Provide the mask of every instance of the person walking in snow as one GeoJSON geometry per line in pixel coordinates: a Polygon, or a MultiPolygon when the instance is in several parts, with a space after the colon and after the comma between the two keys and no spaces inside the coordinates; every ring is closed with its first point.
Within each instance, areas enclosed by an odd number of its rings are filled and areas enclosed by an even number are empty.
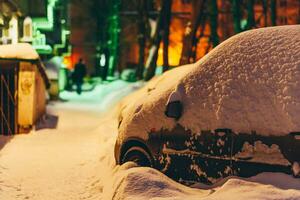
{"type": "Polygon", "coordinates": [[[78,62],[78,63],[75,64],[73,75],[73,80],[76,85],[76,92],[79,94],[81,94],[82,90],[83,79],[86,74],[86,67],[84,63],[82,58],[80,58],[78,62]]]}

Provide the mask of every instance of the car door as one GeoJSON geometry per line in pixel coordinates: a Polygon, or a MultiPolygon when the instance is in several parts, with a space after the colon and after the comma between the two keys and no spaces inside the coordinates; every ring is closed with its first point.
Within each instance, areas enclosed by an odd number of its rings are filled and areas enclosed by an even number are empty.
{"type": "Polygon", "coordinates": [[[203,177],[206,178],[208,183],[213,183],[223,178],[232,174],[232,162],[231,158],[232,140],[232,131],[229,129],[217,129],[213,131],[202,131],[200,135],[196,138],[195,138],[193,143],[197,152],[199,152],[200,156],[196,157],[195,161],[195,165],[203,171],[204,173],[203,177]]]}
{"type": "Polygon", "coordinates": [[[193,133],[189,130],[177,125],[178,126],[171,131],[164,131],[161,133],[162,147],[162,154],[160,159],[159,159],[163,166],[161,170],[176,180],[199,181],[205,183],[213,183],[220,179],[232,174],[231,166],[232,164],[231,158],[232,138],[232,134],[230,129],[217,129],[214,131],[202,131],[197,134],[193,133]]]}

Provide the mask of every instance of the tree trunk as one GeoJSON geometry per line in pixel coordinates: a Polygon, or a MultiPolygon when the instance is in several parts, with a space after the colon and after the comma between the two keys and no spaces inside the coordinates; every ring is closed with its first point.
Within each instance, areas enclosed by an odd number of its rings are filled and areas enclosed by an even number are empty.
{"type": "Polygon", "coordinates": [[[163,15],[164,13],[163,20],[163,70],[164,72],[168,70],[169,68],[168,54],[169,40],[169,35],[170,29],[169,31],[171,19],[171,14],[172,0],[165,0],[165,2],[163,10],[163,15]]]}
{"type": "Polygon", "coordinates": [[[255,27],[255,23],[254,10],[254,0],[248,0],[247,3],[247,24],[246,29],[248,30],[254,27],[255,27]]]}
{"type": "Polygon", "coordinates": [[[156,24],[157,22],[155,33],[153,38],[152,39],[152,43],[151,47],[149,51],[149,55],[146,64],[146,70],[144,78],[147,81],[151,79],[155,74],[156,69],[157,65],[158,52],[160,45],[160,44],[162,37],[162,27],[163,9],[164,5],[163,5],[165,1],[161,1],[161,7],[158,18],[156,24]]]}
{"type": "Polygon", "coordinates": [[[230,27],[229,29],[229,23],[230,25],[232,24],[232,20],[230,14],[227,13],[231,13],[231,6],[230,2],[226,0],[222,0],[221,3],[220,10],[222,10],[224,14],[221,14],[221,19],[219,21],[219,25],[221,29],[221,36],[220,40],[223,41],[230,37],[233,33],[232,32],[230,27]]]}
{"type": "Polygon", "coordinates": [[[108,33],[109,31],[109,38],[110,42],[109,47],[109,53],[110,57],[108,62],[109,62],[108,76],[114,76],[114,74],[117,64],[118,59],[119,41],[119,28],[120,30],[119,23],[119,12],[120,0],[113,0],[111,3],[110,7],[109,22],[109,28],[108,33]]]}
{"type": "Polygon", "coordinates": [[[192,61],[195,62],[196,62],[197,56],[197,49],[199,41],[204,35],[205,28],[206,24],[206,17],[204,14],[201,21],[201,23],[200,30],[201,28],[200,35],[197,37],[195,37],[195,42],[193,42],[192,47],[192,55],[190,59],[192,58],[192,61]]]}
{"type": "Polygon", "coordinates": [[[192,20],[187,26],[185,31],[185,35],[183,39],[183,46],[180,61],[180,65],[187,64],[191,62],[191,59],[195,53],[194,51],[196,50],[197,42],[199,39],[197,41],[196,34],[198,29],[201,22],[202,21],[203,22],[205,16],[204,14],[205,10],[206,0],[194,0],[192,6],[192,20]]]}
{"type": "Polygon", "coordinates": [[[277,9],[276,0],[271,0],[270,5],[271,3],[270,7],[271,11],[271,18],[272,26],[276,26],[277,13],[276,11],[277,9]]]}
{"type": "Polygon", "coordinates": [[[266,28],[268,24],[267,23],[267,12],[268,0],[262,0],[263,13],[264,17],[264,25],[266,28]]]}
{"type": "Polygon", "coordinates": [[[232,11],[234,23],[234,29],[235,33],[240,33],[242,31],[241,26],[241,15],[240,4],[240,0],[232,0],[232,11]]]}
{"type": "Polygon", "coordinates": [[[138,66],[136,72],[136,76],[137,80],[139,80],[143,79],[144,66],[145,58],[145,54],[146,36],[146,23],[148,22],[147,15],[147,5],[145,1],[146,0],[141,0],[139,1],[138,10],[138,27],[139,35],[138,33],[139,52],[139,59],[138,66]]]}
{"type": "Polygon", "coordinates": [[[210,24],[211,34],[210,36],[213,47],[216,47],[219,43],[219,39],[217,31],[218,27],[218,11],[217,0],[211,0],[209,6],[210,24]]]}

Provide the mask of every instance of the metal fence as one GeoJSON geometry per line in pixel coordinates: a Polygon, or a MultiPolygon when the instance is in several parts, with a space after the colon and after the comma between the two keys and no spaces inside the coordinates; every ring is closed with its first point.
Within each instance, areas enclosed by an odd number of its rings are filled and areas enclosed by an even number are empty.
{"type": "Polygon", "coordinates": [[[0,135],[12,135],[18,132],[17,128],[18,130],[17,123],[17,99],[18,77],[18,64],[15,62],[4,61],[0,61],[0,124],[1,122],[0,131],[0,135]]]}

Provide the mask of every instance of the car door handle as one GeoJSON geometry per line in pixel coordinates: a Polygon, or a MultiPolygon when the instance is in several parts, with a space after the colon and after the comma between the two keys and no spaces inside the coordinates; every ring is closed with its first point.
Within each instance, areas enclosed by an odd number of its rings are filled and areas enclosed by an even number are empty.
{"type": "Polygon", "coordinates": [[[250,160],[254,157],[249,155],[247,156],[243,156],[239,155],[234,157],[240,160],[250,160]]]}

